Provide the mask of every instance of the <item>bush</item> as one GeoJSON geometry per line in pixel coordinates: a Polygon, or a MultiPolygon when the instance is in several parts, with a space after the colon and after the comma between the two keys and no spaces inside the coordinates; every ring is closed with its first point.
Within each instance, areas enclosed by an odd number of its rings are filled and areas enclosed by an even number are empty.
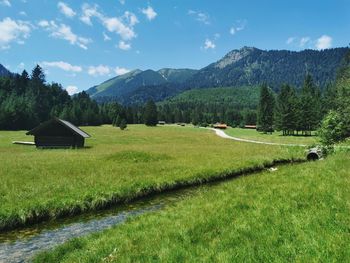
{"type": "Polygon", "coordinates": [[[121,130],[123,130],[127,128],[127,124],[125,119],[122,119],[119,126],[121,130]]]}
{"type": "Polygon", "coordinates": [[[345,139],[344,134],[344,126],[341,117],[338,113],[334,111],[330,111],[326,116],[323,121],[318,133],[321,140],[322,144],[327,145],[331,145],[341,141],[345,139]]]}

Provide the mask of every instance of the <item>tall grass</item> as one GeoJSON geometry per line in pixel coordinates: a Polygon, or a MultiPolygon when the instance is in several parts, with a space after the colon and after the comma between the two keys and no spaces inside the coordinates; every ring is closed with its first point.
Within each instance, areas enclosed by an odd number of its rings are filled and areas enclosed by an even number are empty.
{"type": "Polygon", "coordinates": [[[194,195],[182,200],[160,212],[156,212],[131,219],[123,225],[83,238],[75,239],[51,251],[36,256],[35,262],[350,262],[350,237],[349,233],[350,213],[350,157],[348,153],[339,153],[323,161],[302,164],[297,166],[282,167],[276,172],[266,172],[247,177],[243,177],[214,186],[205,187],[194,195]]]}
{"type": "Polygon", "coordinates": [[[124,131],[108,126],[83,128],[93,137],[86,142],[87,148],[76,150],[39,150],[30,146],[12,145],[11,140],[26,140],[30,139],[23,131],[13,132],[0,132],[0,158],[1,162],[0,173],[0,229],[11,228],[40,221],[79,213],[89,210],[102,208],[114,203],[125,201],[156,191],[162,191],[183,184],[197,183],[216,176],[223,176],[249,168],[262,166],[270,163],[274,160],[299,158],[304,155],[303,149],[297,149],[241,143],[219,138],[211,131],[200,129],[181,127],[156,127],[152,128],[139,125],[130,125],[128,130],[124,131]]]}

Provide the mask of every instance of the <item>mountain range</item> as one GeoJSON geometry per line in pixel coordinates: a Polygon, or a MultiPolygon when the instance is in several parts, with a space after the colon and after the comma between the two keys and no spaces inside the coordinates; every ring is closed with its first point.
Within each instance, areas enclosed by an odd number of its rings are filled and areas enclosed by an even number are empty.
{"type": "Polygon", "coordinates": [[[0,64],[0,77],[5,77],[11,75],[11,72],[4,67],[4,66],[0,64]]]}
{"type": "Polygon", "coordinates": [[[268,51],[262,50],[252,47],[244,47],[238,50],[233,50],[227,54],[221,59],[199,70],[187,69],[162,69],[157,71],[151,70],[135,70],[123,75],[115,77],[89,89],[87,91],[93,98],[99,101],[108,101],[113,100],[118,101],[124,104],[143,103],[149,99],[160,101],[189,89],[198,88],[227,87],[256,86],[266,82],[271,87],[276,90],[283,84],[287,83],[300,88],[307,73],[312,75],[316,84],[323,88],[328,83],[334,80],[337,70],[348,48],[338,48],[322,50],[305,50],[301,51],[273,50],[268,51]]]}

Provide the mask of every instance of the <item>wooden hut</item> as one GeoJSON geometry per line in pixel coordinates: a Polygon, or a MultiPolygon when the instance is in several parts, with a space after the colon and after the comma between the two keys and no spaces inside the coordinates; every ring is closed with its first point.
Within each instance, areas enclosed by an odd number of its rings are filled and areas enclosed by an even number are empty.
{"type": "Polygon", "coordinates": [[[45,148],[77,148],[84,147],[85,138],[91,137],[88,134],[69,122],[67,121],[56,118],[54,118],[41,124],[35,128],[31,130],[26,133],[28,135],[34,135],[35,139],[35,143],[36,147],[45,148]]]}
{"type": "Polygon", "coordinates": [[[247,129],[257,129],[257,126],[255,125],[245,125],[244,128],[247,129]]]}
{"type": "Polygon", "coordinates": [[[216,129],[226,129],[228,127],[227,124],[223,123],[217,123],[212,126],[216,129]]]}

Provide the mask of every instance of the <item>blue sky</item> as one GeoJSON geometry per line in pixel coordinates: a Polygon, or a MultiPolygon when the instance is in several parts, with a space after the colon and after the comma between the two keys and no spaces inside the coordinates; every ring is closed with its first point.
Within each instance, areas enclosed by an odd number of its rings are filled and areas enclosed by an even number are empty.
{"type": "Polygon", "coordinates": [[[317,49],[346,46],[350,43],[350,0],[344,0],[265,0],[246,0],[242,1],[224,0],[123,0],[93,1],[65,0],[61,1],[45,0],[0,0],[0,63],[15,73],[25,69],[29,71],[38,63],[45,69],[47,80],[61,83],[71,93],[83,90],[131,69],[158,69],[166,67],[199,69],[219,59],[232,49],[238,49],[244,46],[252,46],[262,49],[279,49],[300,50],[308,48],[317,49]]]}

